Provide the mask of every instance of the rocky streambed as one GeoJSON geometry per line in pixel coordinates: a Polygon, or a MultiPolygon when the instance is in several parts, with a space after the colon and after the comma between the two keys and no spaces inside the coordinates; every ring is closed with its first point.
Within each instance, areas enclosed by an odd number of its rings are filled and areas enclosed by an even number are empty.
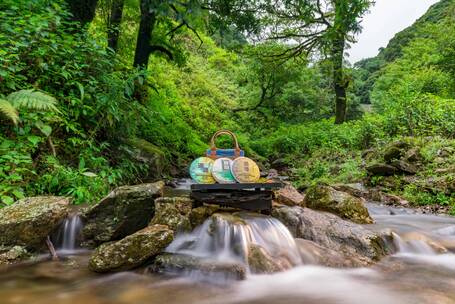
{"type": "Polygon", "coordinates": [[[292,302],[319,303],[455,303],[455,255],[451,253],[455,248],[455,218],[420,214],[413,210],[368,203],[351,189],[321,185],[308,189],[305,196],[289,186],[277,193],[271,217],[225,209],[210,205],[193,208],[191,200],[181,190],[178,197],[172,197],[162,182],[118,188],[97,204],[79,211],[83,228],[76,225],[76,221],[62,223],[73,211],[66,199],[53,197],[31,198],[0,211],[0,226],[2,230],[0,258],[0,297],[3,303],[47,303],[56,297],[60,303],[86,302],[91,303],[183,303],[193,302],[222,303],[288,303],[292,302]],[[58,261],[52,261],[46,251],[46,241],[48,234],[56,242],[58,233],[65,227],[70,231],[79,231],[73,241],[87,250],[63,252],[57,244],[58,261]]]}

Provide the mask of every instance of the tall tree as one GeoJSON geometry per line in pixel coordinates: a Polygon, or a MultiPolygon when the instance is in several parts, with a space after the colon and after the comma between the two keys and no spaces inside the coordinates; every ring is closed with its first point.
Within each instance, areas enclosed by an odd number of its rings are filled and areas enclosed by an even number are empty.
{"type": "Polygon", "coordinates": [[[280,40],[289,44],[289,48],[275,56],[286,59],[304,54],[317,54],[329,59],[332,64],[332,72],[333,88],[335,95],[335,112],[337,125],[346,121],[347,89],[349,85],[349,79],[346,75],[343,64],[345,52],[350,43],[355,41],[355,35],[361,31],[361,18],[375,2],[371,0],[266,0],[259,8],[258,13],[267,25],[264,27],[265,39],[280,40]]]}
{"type": "Polygon", "coordinates": [[[107,32],[108,40],[108,47],[117,52],[118,46],[118,42],[120,34],[120,27],[122,19],[124,4],[124,0],[112,0],[110,7],[110,12],[108,18],[107,32]]]}
{"type": "Polygon", "coordinates": [[[98,0],[65,0],[68,6],[72,15],[72,20],[80,23],[82,27],[91,22],[94,18],[98,0]]]}

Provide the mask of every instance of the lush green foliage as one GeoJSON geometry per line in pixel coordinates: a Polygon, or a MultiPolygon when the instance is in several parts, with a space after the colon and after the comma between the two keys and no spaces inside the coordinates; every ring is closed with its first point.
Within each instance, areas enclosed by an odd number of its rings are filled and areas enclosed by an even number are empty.
{"type": "MultiPolygon", "coordinates": [[[[185,174],[189,161],[203,153],[213,132],[222,128],[230,129],[237,133],[242,147],[266,168],[275,161],[286,164],[295,183],[303,188],[315,182],[354,182],[366,179],[362,151],[370,148],[379,149],[387,142],[406,136],[438,138],[419,144],[425,160],[421,178],[435,176],[444,186],[453,182],[453,173],[439,173],[444,166],[453,167],[453,157],[442,163],[434,162],[441,150],[452,147],[455,133],[454,26],[445,19],[430,18],[428,22],[420,21],[418,34],[399,44],[399,52],[389,49],[382,50],[381,55],[392,51],[394,62],[382,56],[360,62],[352,69],[344,70],[348,83],[348,117],[353,120],[334,127],[333,84],[330,78],[331,66],[325,61],[312,61],[303,54],[284,62],[272,56],[287,48],[277,43],[248,44],[238,27],[224,27],[218,14],[207,25],[196,18],[198,33],[184,27],[178,29],[170,45],[175,56],[173,61],[159,52],[150,56],[148,70],[132,69],[139,14],[136,0],[126,1],[117,54],[106,49],[106,2],[100,2],[96,17],[87,31],[78,29],[70,20],[64,1],[33,0],[29,1],[4,0],[0,7],[0,207],[28,195],[49,194],[73,196],[76,203],[94,202],[117,185],[185,174]],[[375,112],[362,115],[357,104],[372,100],[375,112]]],[[[392,191],[417,204],[432,203],[454,205],[453,198],[443,190],[425,191],[416,183],[402,184],[392,191]]],[[[167,11],[163,11],[164,16],[155,30],[154,42],[169,43],[168,31],[183,21],[166,18],[167,11]]],[[[225,138],[219,144],[226,146],[231,143],[225,138]]]]}

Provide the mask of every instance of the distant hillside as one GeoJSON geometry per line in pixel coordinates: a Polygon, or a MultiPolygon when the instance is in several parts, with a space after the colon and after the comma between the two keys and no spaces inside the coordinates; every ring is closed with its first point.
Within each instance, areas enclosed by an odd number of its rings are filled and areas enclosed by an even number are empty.
{"type": "Polygon", "coordinates": [[[420,29],[430,25],[440,23],[448,18],[452,18],[452,14],[455,9],[455,0],[443,0],[431,6],[426,13],[413,24],[407,28],[398,33],[391,39],[386,47],[380,49],[379,54],[375,57],[363,59],[354,64],[356,71],[356,79],[358,82],[356,89],[357,96],[359,96],[361,103],[370,103],[369,94],[376,80],[380,74],[381,69],[388,64],[401,57],[403,48],[409,45],[410,42],[417,38],[423,38],[428,34],[420,29]]]}

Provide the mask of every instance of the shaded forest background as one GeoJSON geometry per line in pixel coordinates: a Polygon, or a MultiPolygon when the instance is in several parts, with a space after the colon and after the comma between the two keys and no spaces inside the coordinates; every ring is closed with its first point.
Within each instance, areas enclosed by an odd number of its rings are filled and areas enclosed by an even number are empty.
{"type": "MultiPolygon", "coordinates": [[[[192,159],[204,153],[211,135],[218,129],[229,129],[237,133],[242,148],[266,170],[273,167],[284,171],[298,187],[304,188],[316,182],[345,183],[367,180],[365,166],[379,159],[362,157],[368,150],[380,150],[389,143],[401,140],[419,148],[423,163],[418,178],[443,186],[426,188],[413,181],[399,181],[385,190],[402,195],[414,204],[437,204],[455,206],[452,188],[455,182],[455,3],[450,0],[443,0],[436,4],[412,26],[397,34],[377,56],[350,65],[345,54],[359,29],[359,19],[369,8],[367,1],[359,6],[359,11],[346,26],[342,39],[335,19],[330,21],[323,35],[308,29],[311,36],[290,44],[293,35],[303,35],[290,27],[266,37],[260,28],[290,22],[286,19],[257,20],[249,1],[226,1],[188,2],[160,1],[158,6],[150,8],[152,2],[135,0],[85,1],[89,7],[73,6],[79,1],[5,0],[0,6],[0,205],[8,205],[26,196],[48,194],[73,196],[76,203],[95,202],[115,186],[186,175],[187,168],[192,159]],[[344,47],[334,50],[335,43],[341,39],[344,47]],[[346,101],[346,111],[338,103],[346,101]]],[[[324,22],[317,18],[304,15],[299,22],[324,22]]],[[[369,178],[367,182],[373,185],[381,183],[381,178],[369,178]]],[[[265,8],[275,16],[280,12],[265,8]]],[[[347,14],[334,8],[334,14],[347,14]]]]}

